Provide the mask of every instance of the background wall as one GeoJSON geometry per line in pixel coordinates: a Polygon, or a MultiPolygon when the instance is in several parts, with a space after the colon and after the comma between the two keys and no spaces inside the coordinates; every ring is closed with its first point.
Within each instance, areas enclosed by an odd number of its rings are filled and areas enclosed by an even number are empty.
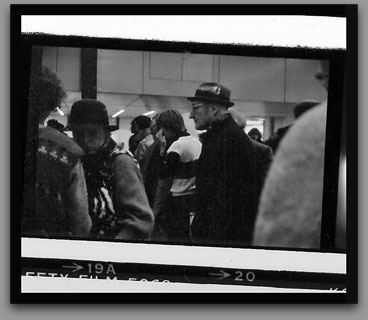
{"type": "MultiPolygon", "coordinates": [[[[114,137],[118,142],[127,144],[130,134],[130,123],[134,117],[150,111],[161,112],[170,108],[177,109],[185,118],[189,133],[197,135],[193,122],[189,119],[190,103],[185,97],[194,95],[196,88],[203,82],[219,82],[231,89],[231,100],[235,102],[235,108],[245,119],[260,119],[264,122],[263,135],[266,140],[277,128],[292,123],[293,119],[292,110],[295,104],[305,99],[326,100],[326,94],[314,76],[319,66],[319,60],[271,58],[186,53],[159,52],[97,49],[97,98],[106,104],[111,123],[117,123],[111,116],[122,109],[126,110],[119,116],[119,131],[114,133],[114,137]]],[[[49,116],[66,125],[71,105],[81,97],[81,48],[43,47],[42,64],[48,67],[59,76],[68,95],[66,103],[60,107],[65,116],[61,116],[55,112],[49,116]]]]}

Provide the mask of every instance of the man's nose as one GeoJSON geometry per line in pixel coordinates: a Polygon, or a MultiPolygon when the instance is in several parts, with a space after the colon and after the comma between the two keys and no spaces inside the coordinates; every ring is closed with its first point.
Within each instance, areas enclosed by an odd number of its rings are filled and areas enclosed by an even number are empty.
{"type": "Polygon", "coordinates": [[[192,109],[189,115],[189,118],[192,119],[194,117],[193,112],[193,111],[192,109]]]}

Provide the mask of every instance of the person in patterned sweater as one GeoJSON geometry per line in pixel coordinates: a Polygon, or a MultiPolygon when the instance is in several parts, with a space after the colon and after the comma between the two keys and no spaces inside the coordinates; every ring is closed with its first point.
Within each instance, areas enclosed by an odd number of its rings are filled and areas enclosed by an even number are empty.
{"type": "Polygon", "coordinates": [[[106,107],[101,101],[90,99],[82,99],[73,104],[70,116],[70,125],[75,141],[81,146],[86,154],[81,158],[86,178],[89,206],[89,212],[92,219],[92,227],[91,236],[96,238],[134,240],[144,240],[149,238],[154,225],[154,217],[147,198],[138,164],[130,152],[119,147],[111,137],[111,131],[118,130],[117,126],[109,125],[106,107]]]}
{"type": "Polygon", "coordinates": [[[88,237],[92,223],[88,211],[87,192],[85,178],[81,162],[82,150],[75,142],[64,134],[49,126],[45,127],[44,123],[52,110],[62,102],[66,95],[60,80],[56,75],[47,68],[43,67],[39,72],[34,72],[31,77],[29,100],[29,116],[38,120],[38,131],[29,131],[27,139],[28,147],[26,158],[27,163],[33,162],[32,166],[25,167],[32,172],[32,179],[25,179],[24,190],[24,200],[22,212],[22,236],[35,235],[39,237],[88,237]]]}

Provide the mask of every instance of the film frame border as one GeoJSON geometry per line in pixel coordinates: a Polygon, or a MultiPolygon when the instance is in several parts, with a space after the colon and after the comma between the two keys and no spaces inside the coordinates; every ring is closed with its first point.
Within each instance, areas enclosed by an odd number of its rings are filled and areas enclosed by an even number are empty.
{"type": "MultiPolygon", "coordinates": [[[[346,70],[349,80],[347,84],[347,88],[350,100],[350,92],[353,96],[352,99],[356,101],[356,95],[353,94],[357,92],[357,86],[354,87],[354,80],[356,83],[357,63],[357,59],[353,61],[355,57],[357,57],[356,47],[357,41],[357,6],[333,6],[336,11],[340,13],[340,17],[346,15],[348,18],[348,49],[346,53],[347,59],[347,63],[348,67],[346,70]],[[349,81],[352,80],[352,82],[349,81]]],[[[353,289],[348,291],[347,297],[351,297],[344,299],[337,298],[341,302],[352,302],[357,301],[357,293],[356,295],[357,287],[357,272],[352,274],[351,270],[357,270],[356,261],[357,249],[357,245],[353,248],[353,257],[351,258],[350,250],[351,248],[350,243],[357,244],[357,240],[351,237],[348,242],[348,248],[349,252],[348,257],[348,269],[350,269],[347,275],[348,277],[348,282],[352,284],[353,289]]],[[[121,44],[126,40],[116,39],[97,39],[81,37],[76,37],[68,36],[62,40],[62,46],[69,46],[68,44],[72,44],[71,46],[76,46],[77,43],[79,47],[90,47],[92,43],[96,41],[99,43],[98,47],[100,48],[102,44],[109,42],[108,46],[110,50],[112,47],[121,48],[121,44]]],[[[222,52],[226,54],[230,54],[235,51],[239,53],[239,48],[234,49],[234,47],[230,45],[226,45],[206,44],[205,45],[199,44],[190,44],[195,48],[194,53],[201,53],[203,50],[203,53],[214,52],[210,50],[220,50],[217,52],[222,52]]],[[[15,52],[19,44],[23,51],[24,50],[29,53],[29,48],[28,44],[22,47],[22,45],[19,41],[19,34],[15,35],[19,29],[19,25],[17,25],[16,19],[19,19],[20,12],[16,10],[12,10],[12,35],[11,42],[12,52],[15,52]]],[[[289,53],[294,57],[303,57],[307,53],[309,59],[311,54],[310,50],[303,48],[266,48],[266,52],[273,52],[269,55],[275,58],[275,54],[284,56],[285,53],[289,53]]],[[[14,87],[13,85],[15,82],[14,78],[16,78],[13,71],[16,70],[21,73],[25,70],[27,71],[27,66],[30,67],[29,61],[23,61],[24,63],[23,67],[26,66],[26,68],[22,70],[20,65],[16,66],[14,59],[19,58],[16,53],[11,64],[12,68],[12,81],[12,105],[14,105],[14,100],[19,102],[19,98],[23,100],[26,96],[26,94],[23,95],[23,97],[19,97],[17,98],[14,94],[14,87]]],[[[175,43],[165,43],[158,41],[156,46],[151,44],[149,50],[153,51],[175,51],[175,43]],[[164,49],[162,50],[162,45],[164,45],[164,49]]],[[[318,53],[318,50],[314,52],[316,53],[316,58],[327,57],[332,59],[328,59],[337,65],[341,65],[341,63],[346,59],[339,54],[331,58],[331,52],[327,53],[325,51],[318,53]]],[[[354,125],[354,121],[356,123],[357,118],[356,115],[356,110],[352,110],[352,112],[349,111],[347,124],[349,129],[353,129],[352,131],[347,131],[349,132],[348,139],[350,145],[350,140],[354,138],[354,134],[350,134],[354,131],[356,137],[356,131],[353,127],[349,127],[350,125],[354,125]]],[[[16,247],[20,248],[18,239],[15,243],[13,233],[21,234],[16,232],[21,230],[15,226],[13,214],[12,217],[12,266],[14,261],[13,257],[15,256],[14,243],[16,247]]],[[[254,48],[248,47],[250,48],[241,48],[240,50],[245,56],[244,51],[248,55],[256,54],[261,50],[262,52],[265,48],[256,47],[254,48]]],[[[137,40],[133,40],[128,44],[133,48],[137,49],[146,46],[142,41],[137,40]]],[[[354,155],[356,158],[356,139],[355,140],[355,144],[351,145],[351,149],[348,148],[348,154],[350,160],[351,158],[354,162],[354,155]]],[[[36,45],[45,44],[43,38],[37,36],[31,40],[31,46],[36,45]]],[[[355,218],[351,218],[350,221],[351,222],[348,226],[348,230],[347,234],[349,234],[350,230],[357,231],[357,226],[355,218]]],[[[47,45],[52,45],[53,39],[56,41],[55,44],[60,45],[60,38],[52,36],[49,38],[46,34],[46,41],[47,45]]],[[[339,113],[334,113],[331,117],[331,112],[330,110],[328,117],[328,121],[330,121],[332,116],[333,120],[337,120],[341,119],[341,114],[342,110],[340,109],[339,113]]],[[[357,199],[356,198],[356,192],[354,197],[351,192],[349,198],[349,191],[348,194],[348,206],[356,206],[353,198],[357,199]]],[[[320,8],[315,8],[308,6],[307,11],[312,9],[313,13],[319,10],[328,9],[324,6],[315,6],[320,8]]],[[[50,6],[44,6],[44,8],[41,6],[37,8],[31,8],[31,11],[35,9],[37,10],[45,8],[46,12],[51,9],[52,12],[55,8],[50,8],[50,6]]],[[[329,252],[329,246],[328,241],[332,239],[327,236],[326,243],[326,247],[322,251],[329,252]]],[[[13,126],[12,135],[12,140],[14,140],[14,115],[12,110],[12,128],[13,126]]],[[[351,180],[348,179],[348,190],[353,190],[354,186],[351,180]]],[[[13,191],[15,190],[14,183],[12,183],[12,207],[14,208],[13,204],[13,200],[15,195],[13,191]]],[[[12,288],[11,297],[14,299],[17,294],[12,288]]],[[[280,10],[279,6],[272,6],[267,9],[276,9],[276,11],[280,10]]],[[[334,10],[328,12],[334,16],[339,16],[334,10]]],[[[339,132],[339,128],[338,125],[332,128],[335,132],[339,132]]],[[[80,10],[84,11],[86,7],[82,6],[78,7],[77,11],[80,10]]],[[[312,294],[311,299],[314,302],[317,294],[312,294]]],[[[135,10],[139,8],[133,6],[130,6],[129,10],[135,10]]],[[[14,278],[13,273],[14,271],[12,267],[12,283],[14,284],[14,278]]],[[[24,88],[28,87],[25,84],[27,80],[23,79],[24,88]]],[[[327,156],[332,156],[333,150],[331,153],[327,152],[326,153],[327,156]]],[[[12,155],[19,154],[12,149],[12,155]]],[[[317,298],[317,300],[321,301],[325,300],[325,298],[317,298]]],[[[17,9],[21,9],[20,11],[25,10],[17,5],[17,9]]],[[[297,6],[300,7],[296,10],[303,10],[302,6],[297,6]]],[[[331,201],[331,202],[332,207],[337,205],[331,201]]],[[[14,163],[13,167],[18,165],[20,163],[14,163]]],[[[327,230],[333,231],[331,228],[327,227],[327,230]]],[[[93,7],[92,11],[98,7],[92,6],[93,7]]],[[[43,294],[37,294],[40,298],[43,294]]],[[[294,298],[290,297],[291,298],[290,302],[292,302],[294,298]]],[[[283,10],[287,7],[283,7],[282,11],[285,13],[283,10]]],[[[336,72],[341,72],[341,70],[336,70],[336,72]]],[[[18,81],[19,79],[19,73],[15,73],[18,75],[18,81]]],[[[271,301],[276,301],[273,297],[271,301]]],[[[331,126],[327,125],[328,130],[331,126]]],[[[331,103],[329,97],[329,106],[331,103]]],[[[356,170],[353,174],[356,176],[356,170]]],[[[326,207],[324,203],[324,212],[326,207]]],[[[29,6],[25,11],[29,10],[29,6]]],[[[68,10],[70,8],[62,8],[68,10]]],[[[336,124],[336,122],[332,120],[332,122],[336,124]]],[[[47,302],[48,297],[45,296],[47,302]]],[[[15,283],[20,283],[17,280],[15,283]]],[[[326,6],[330,8],[331,10],[331,6],[326,6]]],[[[215,9],[218,10],[219,6],[215,9]]],[[[301,299],[305,302],[304,298],[301,299]]],[[[339,104],[338,100],[336,104],[339,104]]],[[[22,103],[17,105],[23,105],[22,103]]],[[[349,165],[349,171],[351,168],[349,165]]],[[[335,297],[331,300],[335,300],[335,297]]],[[[257,302],[256,300],[252,303],[257,302]]],[[[312,56],[315,54],[313,52],[312,56]]],[[[285,297],[285,294],[282,295],[285,297]]],[[[262,55],[263,57],[266,55],[262,55]]],[[[331,108],[327,109],[331,110],[331,108]]],[[[273,294],[269,294],[272,296],[273,294]]],[[[329,220],[330,218],[326,219],[329,220]]],[[[341,84],[336,85],[342,85],[341,84]]],[[[18,275],[19,278],[19,272],[18,275]]],[[[30,299],[33,300],[33,298],[30,299]]]]}

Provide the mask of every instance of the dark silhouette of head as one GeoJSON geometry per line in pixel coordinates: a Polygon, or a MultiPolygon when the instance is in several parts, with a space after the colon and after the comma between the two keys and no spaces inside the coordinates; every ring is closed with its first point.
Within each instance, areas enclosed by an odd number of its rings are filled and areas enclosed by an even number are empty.
{"type": "Polygon", "coordinates": [[[59,123],[56,119],[51,119],[47,121],[47,126],[50,127],[51,127],[61,132],[63,132],[65,128],[63,124],[59,123]]]}
{"type": "Polygon", "coordinates": [[[294,118],[296,119],[298,118],[304,113],[317,105],[321,104],[320,103],[319,101],[311,100],[305,100],[295,105],[294,110],[294,118]]]}
{"type": "Polygon", "coordinates": [[[32,75],[30,83],[29,94],[29,104],[30,112],[35,112],[40,123],[41,122],[44,121],[51,111],[55,110],[66,96],[66,94],[62,87],[61,82],[56,75],[47,68],[43,66],[39,74],[32,75]]]}
{"type": "Polygon", "coordinates": [[[150,127],[151,122],[151,118],[147,116],[141,115],[138,116],[132,120],[131,125],[133,126],[137,125],[138,129],[138,130],[142,130],[150,127]]]}
{"type": "Polygon", "coordinates": [[[256,128],[251,129],[248,133],[249,137],[250,137],[254,140],[259,141],[262,139],[262,135],[260,131],[256,128]]]}

